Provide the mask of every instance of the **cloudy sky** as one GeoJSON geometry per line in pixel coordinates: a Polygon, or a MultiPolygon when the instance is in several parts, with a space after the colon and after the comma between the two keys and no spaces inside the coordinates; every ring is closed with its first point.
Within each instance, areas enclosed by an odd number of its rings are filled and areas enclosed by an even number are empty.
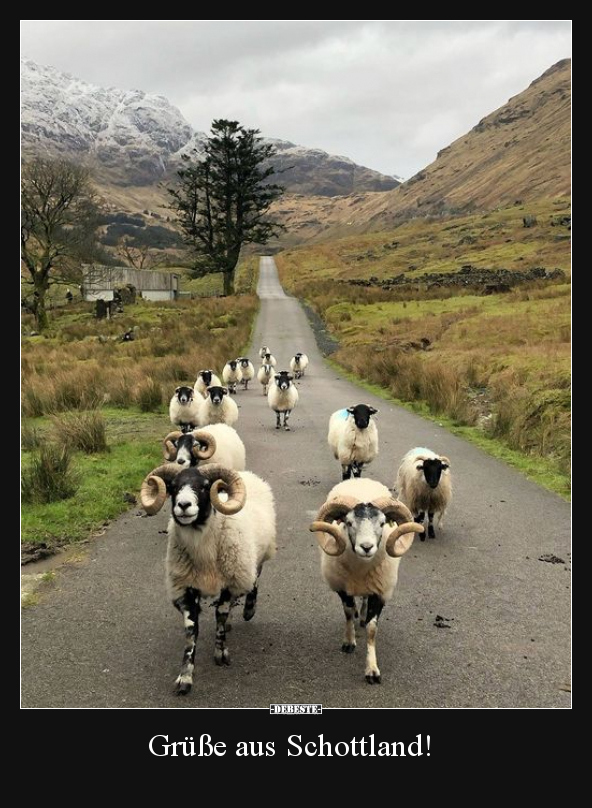
{"type": "Polygon", "coordinates": [[[207,130],[212,119],[223,116],[260,129],[264,135],[288,140],[350,157],[358,163],[408,178],[434,159],[438,151],[520,91],[555,62],[571,55],[571,21],[109,21],[21,20],[21,54],[99,85],[142,90],[166,96],[198,130],[207,130]]]}

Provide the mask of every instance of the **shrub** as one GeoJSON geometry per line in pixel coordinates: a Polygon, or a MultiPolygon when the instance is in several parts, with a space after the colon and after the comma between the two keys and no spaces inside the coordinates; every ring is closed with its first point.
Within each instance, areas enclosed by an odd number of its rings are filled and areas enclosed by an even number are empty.
{"type": "Polygon", "coordinates": [[[162,390],[160,384],[149,376],[138,388],[136,397],[138,405],[141,411],[146,412],[150,412],[157,411],[160,407],[162,403],[162,390]]]}
{"type": "Polygon", "coordinates": [[[88,454],[108,451],[106,435],[105,422],[101,414],[95,411],[89,412],[72,412],[60,417],[53,416],[52,421],[58,442],[68,449],[78,449],[88,454]]]}
{"type": "Polygon", "coordinates": [[[77,478],[71,467],[71,454],[66,447],[49,443],[42,445],[38,453],[34,453],[28,466],[23,473],[21,481],[21,491],[23,503],[39,503],[43,504],[70,498],[75,494],[78,486],[77,478]]]}

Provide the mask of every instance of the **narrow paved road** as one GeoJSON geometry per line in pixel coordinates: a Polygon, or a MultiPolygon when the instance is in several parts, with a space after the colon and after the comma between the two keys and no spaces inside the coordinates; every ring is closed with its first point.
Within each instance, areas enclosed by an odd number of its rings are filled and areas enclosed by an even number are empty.
{"type": "Polygon", "coordinates": [[[136,508],[123,516],[92,546],[86,563],[61,568],[55,588],[23,613],[22,678],[24,707],[265,707],[271,702],[318,702],[327,707],[568,707],[569,655],[569,563],[547,564],[538,557],[549,552],[569,562],[569,505],[433,423],[377,399],[344,380],[324,364],[299,302],[283,294],[272,258],[262,258],[258,291],[262,300],[251,357],[263,343],[270,346],[283,369],[295,351],[307,352],[312,362],[300,387],[300,403],[291,420],[292,433],[275,432],[274,417],[258,388],[237,394],[240,411],[239,430],[247,446],[248,466],[272,483],[278,504],[279,553],[264,569],[257,617],[247,625],[237,612],[229,642],[233,665],[227,669],[216,669],[213,660],[214,609],[206,609],[198,646],[195,689],[185,700],[171,695],[182,652],[183,634],[178,615],[166,599],[162,574],[168,512],[147,519],[136,508]],[[327,417],[337,408],[363,402],[379,407],[381,453],[370,474],[391,485],[398,460],[411,446],[426,445],[451,457],[456,489],[444,532],[436,541],[417,542],[402,561],[399,588],[382,616],[377,642],[383,685],[370,687],[364,682],[364,641],[350,657],[340,653],[343,619],[338,597],[328,591],[319,574],[318,549],[307,527],[329,488],[340,479],[339,467],[326,448],[327,417]],[[436,614],[449,619],[447,630],[434,626],[436,614]]]}

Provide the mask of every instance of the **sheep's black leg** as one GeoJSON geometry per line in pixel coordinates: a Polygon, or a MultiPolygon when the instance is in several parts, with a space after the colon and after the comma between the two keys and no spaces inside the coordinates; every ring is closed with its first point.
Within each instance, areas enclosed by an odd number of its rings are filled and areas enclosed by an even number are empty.
{"type": "Polygon", "coordinates": [[[356,478],[360,478],[362,473],[363,463],[359,463],[355,462],[352,464],[353,472],[353,476],[356,478]]]}
{"type": "Polygon", "coordinates": [[[232,602],[232,596],[229,589],[223,589],[218,599],[216,606],[216,627],[215,650],[215,661],[217,665],[230,665],[230,660],[228,650],[226,646],[226,635],[227,629],[226,624],[230,613],[232,602]]]}
{"type": "Polygon", "coordinates": [[[434,512],[429,512],[428,510],[428,522],[429,520],[428,529],[428,537],[431,538],[435,538],[435,532],[433,524],[434,516],[434,512]]]}
{"type": "Polygon", "coordinates": [[[276,412],[276,429],[280,429],[281,425],[281,414],[278,410],[278,412],[276,412]]]}
{"type": "Polygon", "coordinates": [[[345,636],[341,650],[345,653],[353,653],[356,647],[355,628],[354,617],[356,610],[354,597],[347,594],[341,590],[337,593],[342,601],[346,622],[345,636]]]}
{"type": "Polygon", "coordinates": [[[257,601],[258,589],[258,582],[261,571],[261,567],[258,567],[257,576],[253,588],[246,596],[243,612],[243,617],[245,621],[250,621],[255,614],[257,601]]]}
{"type": "Polygon", "coordinates": [[[361,628],[365,627],[367,619],[368,603],[368,597],[366,596],[362,598],[362,604],[360,610],[360,626],[361,628]]]}
{"type": "Polygon", "coordinates": [[[284,414],[284,428],[286,431],[290,431],[290,427],[288,425],[288,421],[291,411],[285,411],[284,414]]]}
{"type": "Polygon", "coordinates": [[[181,613],[183,617],[185,633],[185,647],[181,669],[176,681],[176,695],[187,695],[190,691],[192,686],[196,643],[199,632],[198,620],[200,612],[200,591],[193,588],[187,588],[182,596],[173,601],[174,605],[181,613]]]}
{"type": "Polygon", "coordinates": [[[351,478],[352,469],[351,465],[342,465],[342,480],[346,480],[351,478]]]}
{"type": "Polygon", "coordinates": [[[378,625],[378,620],[384,606],[384,601],[377,595],[373,594],[368,597],[366,621],[367,648],[365,678],[368,684],[381,684],[381,675],[377,663],[375,642],[378,625]]]}
{"type": "MultiPolygon", "coordinates": [[[[419,524],[424,524],[425,518],[425,512],[422,511],[416,516],[414,521],[419,524]]],[[[425,541],[426,537],[425,528],[422,533],[418,534],[421,541],[425,541]]]]}

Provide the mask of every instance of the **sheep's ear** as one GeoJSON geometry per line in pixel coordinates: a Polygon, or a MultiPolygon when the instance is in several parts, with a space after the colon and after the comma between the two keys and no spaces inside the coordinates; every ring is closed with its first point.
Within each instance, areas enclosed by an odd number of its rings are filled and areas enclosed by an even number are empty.
{"type": "Polygon", "coordinates": [[[228,388],[224,387],[222,387],[223,394],[228,394],[228,388]]]}
{"type": "Polygon", "coordinates": [[[175,393],[178,393],[180,391],[181,387],[179,386],[175,389],[175,393]]]}
{"type": "Polygon", "coordinates": [[[277,380],[279,380],[281,378],[280,374],[275,374],[274,378],[277,380]]]}
{"type": "Polygon", "coordinates": [[[379,410],[371,406],[370,405],[369,410],[371,415],[374,415],[379,413],[379,410]]]}
{"type": "Polygon", "coordinates": [[[444,456],[440,456],[440,459],[442,464],[442,468],[447,470],[450,466],[450,462],[448,458],[444,456]]]}
{"type": "Polygon", "coordinates": [[[350,414],[354,414],[354,407],[348,407],[347,410],[348,413],[350,414]]]}

